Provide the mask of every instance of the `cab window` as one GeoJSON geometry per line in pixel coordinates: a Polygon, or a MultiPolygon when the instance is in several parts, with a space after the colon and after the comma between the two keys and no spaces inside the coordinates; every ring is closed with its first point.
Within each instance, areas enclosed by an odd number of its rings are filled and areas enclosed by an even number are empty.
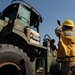
{"type": "Polygon", "coordinates": [[[26,9],[26,8],[21,5],[19,7],[18,16],[18,20],[26,26],[30,27],[29,26],[30,22],[30,11],[26,9]]]}

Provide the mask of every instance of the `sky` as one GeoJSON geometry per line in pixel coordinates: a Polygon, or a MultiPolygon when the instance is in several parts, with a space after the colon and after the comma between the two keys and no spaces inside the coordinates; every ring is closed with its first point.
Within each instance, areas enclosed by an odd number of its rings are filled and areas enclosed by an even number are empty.
{"type": "MultiPolygon", "coordinates": [[[[65,20],[69,19],[73,20],[75,24],[75,0],[23,0],[25,1],[36,9],[41,15],[44,19],[42,23],[40,23],[40,30],[41,40],[43,43],[44,35],[47,34],[51,37],[51,38],[56,40],[55,44],[57,47],[58,39],[58,38],[55,34],[55,28],[58,26],[57,21],[58,20],[60,20],[62,24],[65,20]]],[[[11,1],[13,0],[0,0],[0,12],[2,12],[4,8],[6,8],[10,3],[11,5],[11,1]]]]}

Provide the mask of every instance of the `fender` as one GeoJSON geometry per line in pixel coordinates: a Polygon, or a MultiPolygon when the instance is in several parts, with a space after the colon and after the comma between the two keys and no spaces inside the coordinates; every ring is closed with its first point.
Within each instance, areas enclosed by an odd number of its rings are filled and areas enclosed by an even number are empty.
{"type": "Polygon", "coordinates": [[[8,23],[2,20],[0,20],[1,21],[0,24],[0,29],[1,33],[0,31],[0,37],[4,37],[12,33],[15,33],[21,37],[25,40],[26,40],[26,41],[29,45],[29,42],[26,36],[23,31],[18,30],[20,29],[15,28],[13,22],[14,24],[14,21],[10,22],[10,20],[8,23]]]}

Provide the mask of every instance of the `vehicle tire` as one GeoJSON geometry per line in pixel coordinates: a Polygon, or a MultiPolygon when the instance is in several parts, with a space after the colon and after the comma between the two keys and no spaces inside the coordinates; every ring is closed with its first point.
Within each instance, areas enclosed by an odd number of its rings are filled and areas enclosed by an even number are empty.
{"type": "Polygon", "coordinates": [[[24,53],[22,49],[20,49],[16,46],[5,44],[1,44],[0,47],[0,75],[32,75],[31,64],[30,65],[30,60],[26,53],[24,53]]]}

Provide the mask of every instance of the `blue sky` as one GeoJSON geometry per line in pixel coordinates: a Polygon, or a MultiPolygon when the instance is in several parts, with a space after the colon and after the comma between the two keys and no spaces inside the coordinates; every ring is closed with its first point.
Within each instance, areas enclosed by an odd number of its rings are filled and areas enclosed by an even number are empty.
{"type": "MultiPolygon", "coordinates": [[[[75,0],[24,0],[31,5],[42,15],[44,19],[42,23],[40,25],[40,30],[41,40],[42,42],[45,34],[51,35],[50,36],[51,38],[56,40],[56,43],[55,43],[57,46],[58,38],[56,36],[54,31],[57,26],[58,26],[57,22],[58,18],[61,22],[62,24],[66,19],[70,19],[74,21],[75,24],[75,0]]],[[[12,3],[10,2],[13,0],[0,0],[0,12],[7,6],[12,3]]]]}

